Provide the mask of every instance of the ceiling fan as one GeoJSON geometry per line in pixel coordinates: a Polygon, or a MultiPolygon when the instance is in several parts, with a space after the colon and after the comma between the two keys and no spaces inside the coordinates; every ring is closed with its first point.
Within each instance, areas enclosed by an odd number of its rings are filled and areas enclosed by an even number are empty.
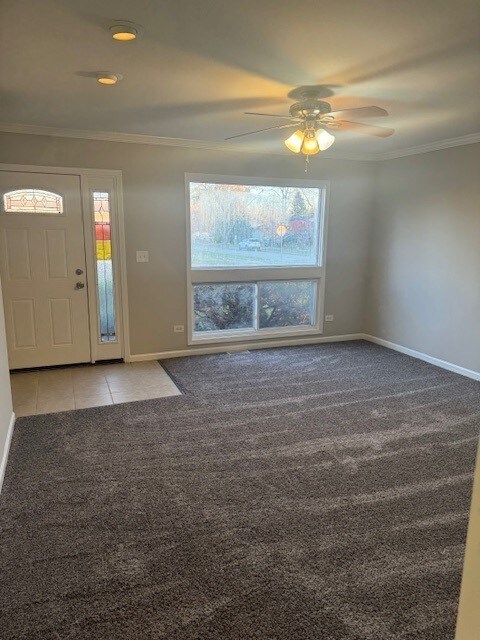
{"type": "Polygon", "coordinates": [[[380,137],[388,137],[394,133],[394,129],[352,121],[350,118],[372,118],[388,116],[388,112],[384,109],[376,106],[371,106],[332,111],[330,104],[320,99],[325,96],[325,90],[320,86],[306,86],[293,90],[289,96],[301,99],[290,106],[290,115],[282,115],[246,112],[247,115],[282,118],[290,121],[290,124],[282,124],[228,137],[226,140],[252,135],[271,130],[294,128],[298,129],[285,141],[286,147],[294,153],[301,153],[306,156],[307,162],[310,155],[314,155],[329,148],[335,141],[334,131],[356,131],[363,134],[380,137]]]}

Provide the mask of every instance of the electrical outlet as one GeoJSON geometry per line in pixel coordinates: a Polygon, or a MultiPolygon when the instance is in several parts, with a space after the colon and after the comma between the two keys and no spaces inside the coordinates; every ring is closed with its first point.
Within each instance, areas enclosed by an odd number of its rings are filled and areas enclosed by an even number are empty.
{"type": "Polygon", "coordinates": [[[139,262],[145,263],[149,262],[149,252],[145,250],[141,250],[143,251],[136,251],[136,263],[141,263],[139,262]]]}
{"type": "Polygon", "coordinates": [[[334,320],[334,316],[333,314],[331,315],[326,315],[325,317],[325,321],[330,322],[334,320]]]}
{"type": "Polygon", "coordinates": [[[184,331],[184,325],[174,325],[173,329],[174,331],[174,333],[183,333],[184,331]]]}

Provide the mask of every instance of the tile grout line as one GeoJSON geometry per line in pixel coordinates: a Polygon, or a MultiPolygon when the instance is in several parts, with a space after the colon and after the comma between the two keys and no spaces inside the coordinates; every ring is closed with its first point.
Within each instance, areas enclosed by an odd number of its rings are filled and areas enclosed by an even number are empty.
{"type": "MultiPolygon", "coordinates": [[[[110,388],[107,377],[105,375],[102,377],[105,384],[106,382],[107,388],[108,396],[110,400],[110,404],[113,404],[113,400],[110,388]]],[[[103,390],[102,393],[95,393],[95,392],[84,394],[84,399],[91,398],[95,398],[95,396],[104,395],[106,394],[103,390]]],[[[75,385],[74,388],[74,409],[80,409],[77,405],[77,400],[80,401],[79,393],[75,394],[75,385]]],[[[105,405],[103,404],[97,405],[93,406],[109,406],[109,402],[105,405]]],[[[93,376],[92,379],[93,381],[93,376]]]]}

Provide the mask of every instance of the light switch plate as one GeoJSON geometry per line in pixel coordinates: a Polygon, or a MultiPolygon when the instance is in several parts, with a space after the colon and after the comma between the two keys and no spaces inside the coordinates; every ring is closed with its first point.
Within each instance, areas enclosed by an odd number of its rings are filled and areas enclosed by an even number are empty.
{"type": "Polygon", "coordinates": [[[143,263],[149,262],[149,252],[145,250],[141,250],[143,251],[136,251],[136,262],[145,262],[143,263]]]}
{"type": "Polygon", "coordinates": [[[332,314],[328,315],[325,316],[325,321],[330,322],[334,320],[334,315],[332,314]]]}
{"type": "Polygon", "coordinates": [[[174,327],[173,328],[175,333],[183,333],[184,331],[184,325],[174,325],[174,327]]]}

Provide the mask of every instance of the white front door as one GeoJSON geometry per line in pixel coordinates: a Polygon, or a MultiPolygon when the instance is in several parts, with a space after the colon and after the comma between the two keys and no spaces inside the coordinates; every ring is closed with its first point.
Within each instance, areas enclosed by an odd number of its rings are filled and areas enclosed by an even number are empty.
{"type": "Polygon", "coordinates": [[[81,192],[79,176],[0,171],[0,271],[3,293],[10,369],[46,366],[90,361],[90,337],[81,192]]]}

